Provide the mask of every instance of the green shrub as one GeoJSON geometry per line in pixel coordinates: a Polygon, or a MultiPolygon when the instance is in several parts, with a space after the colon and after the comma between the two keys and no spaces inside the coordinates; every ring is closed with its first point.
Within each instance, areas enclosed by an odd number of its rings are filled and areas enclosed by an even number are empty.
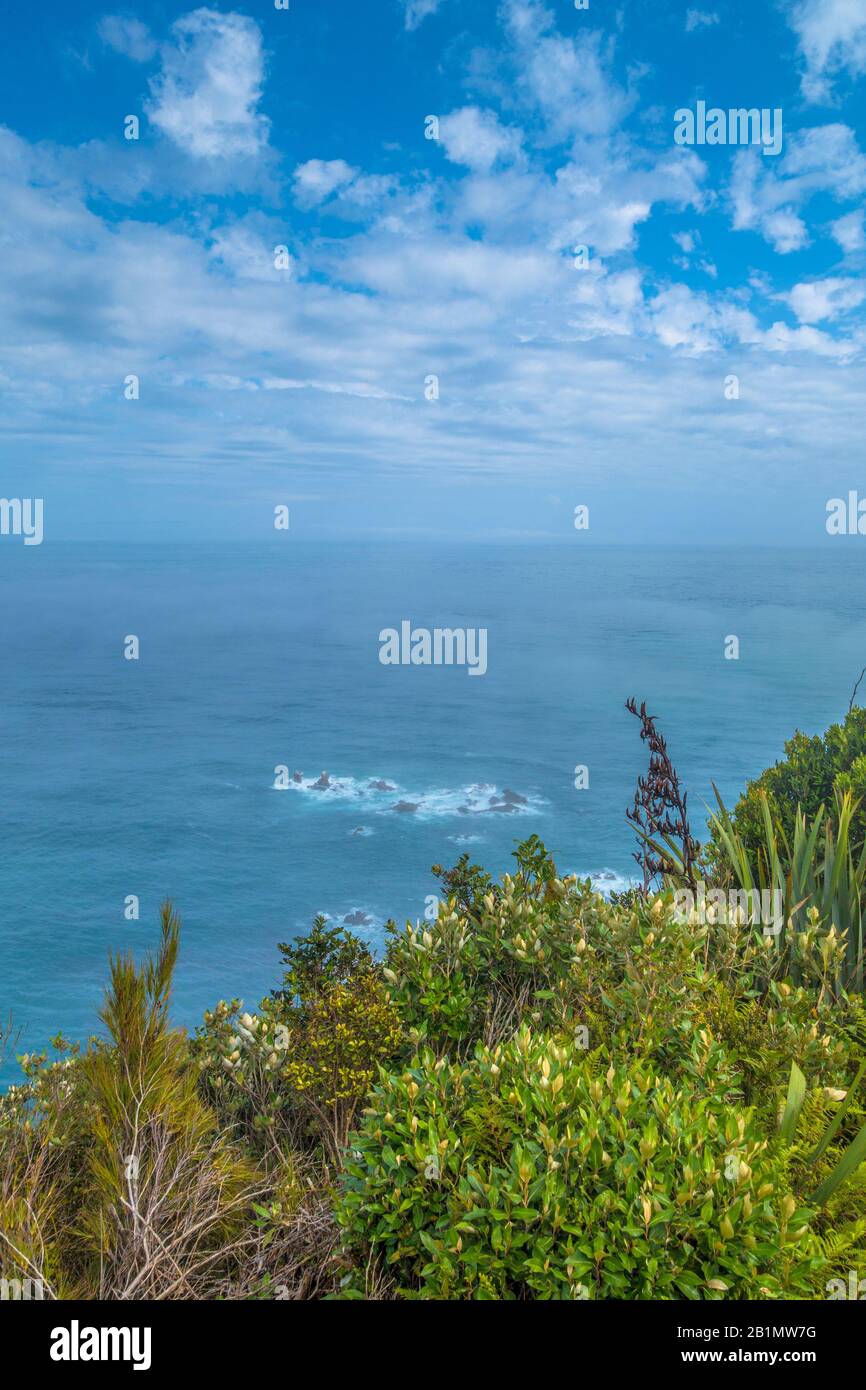
{"type": "Polygon", "coordinates": [[[808,1247],[808,1214],[791,1198],[781,1149],[763,1137],[752,1113],[728,1103],[722,1086],[673,1081],[640,1064],[604,1068],[600,1058],[522,1028],[514,1040],[491,1049],[479,1045],[472,1060],[454,1064],[425,1050],[401,1075],[387,1075],[377,1086],[351,1147],[338,1214],[348,1247],[380,1257],[402,1296],[455,1299],[688,1299],[797,1297],[806,1291],[813,1266],[808,1247]]]}
{"type": "MultiPolygon", "coordinates": [[[[764,839],[763,820],[760,803],[761,793],[766,794],[774,824],[792,840],[798,809],[810,821],[822,806],[833,807],[837,794],[849,792],[859,804],[852,827],[852,841],[858,849],[866,837],[866,708],[854,707],[841,723],[831,725],[823,735],[808,736],[798,731],[785,744],[785,757],[749,782],[733,813],[734,826],[750,852],[756,853],[764,839]]],[[[715,831],[712,838],[717,850],[721,844],[715,831]]]]}
{"type": "Polygon", "coordinates": [[[409,922],[401,933],[393,928],[383,973],[393,999],[415,1044],[425,1042],[438,1051],[455,1050],[467,1055],[479,1039],[491,1042],[513,1035],[523,1018],[552,1026],[568,1026],[582,1003],[577,983],[581,956],[586,949],[585,926],[603,904],[588,885],[551,876],[522,886],[519,879],[506,875],[500,888],[468,911],[454,897],[441,905],[436,921],[415,927],[409,922]]]}

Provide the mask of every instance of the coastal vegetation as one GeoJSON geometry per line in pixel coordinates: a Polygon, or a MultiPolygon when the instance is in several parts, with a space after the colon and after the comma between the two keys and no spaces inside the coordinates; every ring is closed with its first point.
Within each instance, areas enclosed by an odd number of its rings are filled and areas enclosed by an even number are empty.
{"type": "Polygon", "coordinates": [[[0,1098],[0,1270],[5,1278],[37,1281],[46,1298],[636,1300],[824,1299],[866,1265],[866,1015],[863,1002],[864,802],[866,787],[866,711],[857,708],[820,738],[794,735],[783,760],[750,785],[730,814],[720,801],[703,847],[690,832],[687,800],[652,715],[630,702],[651,757],[628,818],[637,835],[638,885],[606,899],[587,881],[562,873],[539,837],[518,845],[512,870],[497,881],[465,855],[452,867],[433,866],[442,889],[436,920],[389,926],[386,948],[378,957],[353,933],[318,917],[306,937],[280,946],[281,967],[272,992],[253,1011],[237,1000],[217,1002],[191,1036],[170,1022],[170,989],[181,938],[178,916],[165,905],[158,951],[142,966],[125,957],[111,961],[100,1037],[21,1058],[23,1079],[0,1098]],[[761,891],[781,894],[782,921],[763,913],[761,891]]]}

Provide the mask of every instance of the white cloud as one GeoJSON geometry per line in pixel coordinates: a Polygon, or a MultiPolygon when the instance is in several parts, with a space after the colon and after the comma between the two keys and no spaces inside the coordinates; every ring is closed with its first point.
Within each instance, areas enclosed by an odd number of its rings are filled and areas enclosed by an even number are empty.
{"type": "Polygon", "coordinates": [[[530,299],[538,294],[553,293],[560,276],[560,265],[557,258],[533,246],[510,247],[490,245],[467,237],[437,235],[432,227],[424,237],[422,249],[400,237],[375,237],[347,250],[346,267],[353,278],[382,294],[396,297],[421,299],[432,293],[443,296],[471,296],[498,306],[530,299]]]}
{"type": "Polygon", "coordinates": [[[426,200],[413,194],[402,195],[398,178],[392,175],[366,174],[341,159],[328,161],[312,159],[296,167],[293,178],[293,192],[296,205],[307,211],[327,205],[328,214],[346,220],[365,224],[370,228],[387,224],[395,231],[405,228],[405,218],[411,219],[415,206],[426,205],[426,200]]]}
{"type": "Polygon", "coordinates": [[[704,353],[720,345],[722,324],[719,311],[707,295],[694,292],[688,286],[680,284],[666,287],[653,299],[648,307],[653,330],[663,345],[669,348],[682,348],[691,353],[704,353]]]}
{"type": "Polygon", "coordinates": [[[597,268],[594,276],[583,272],[574,279],[565,302],[569,314],[568,326],[576,331],[576,336],[582,341],[597,340],[604,337],[630,336],[640,331],[644,314],[643,289],[639,272],[631,270],[609,274],[597,268]]]}
{"type": "Polygon", "coordinates": [[[635,250],[636,228],[650,217],[655,203],[665,203],[680,210],[700,207],[703,200],[701,181],[706,167],[692,151],[664,151],[650,167],[635,167],[626,153],[615,154],[605,143],[593,161],[589,151],[582,151],[580,157],[562,166],[556,173],[554,189],[547,191],[542,187],[536,195],[536,204],[547,213],[550,225],[547,235],[552,245],[568,248],[578,242],[588,244],[601,256],[635,250]]]}
{"type": "Polygon", "coordinates": [[[289,257],[289,267],[278,270],[275,265],[275,247],[285,245],[284,234],[280,229],[269,231],[253,216],[214,230],[210,250],[212,258],[237,278],[261,280],[284,284],[292,273],[292,258],[289,257]]]}
{"type": "Polygon", "coordinates": [[[805,69],[802,78],[802,90],[807,99],[814,102],[827,103],[833,100],[833,80],[845,71],[852,77],[861,76],[866,70],[866,10],[862,0],[794,0],[788,11],[789,22],[796,33],[805,69]]]}
{"type": "Polygon", "coordinates": [[[720,23],[720,16],[715,12],[702,11],[697,9],[688,9],[686,15],[686,32],[692,32],[702,27],[710,27],[720,23]]]}
{"type": "Polygon", "coordinates": [[[693,291],[685,285],[673,285],[661,291],[648,305],[652,329],[666,348],[680,350],[691,357],[721,350],[727,343],[771,353],[810,352],[816,357],[842,359],[853,356],[857,349],[857,343],[840,341],[808,324],[793,328],[778,321],[768,329],[761,329],[753,313],[735,301],[693,291]]]}
{"type": "Polygon", "coordinates": [[[486,173],[498,162],[511,162],[518,156],[521,146],[521,131],[501,125],[494,112],[469,106],[441,118],[440,125],[440,139],[449,160],[486,173]]]}
{"type": "Polygon", "coordinates": [[[834,277],[827,277],[821,280],[800,283],[779,297],[788,302],[800,323],[812,324],[826,320],[832,320],[862,304],[866,296],[866,281],[834,277]]]}
{"type": "Polygon", "coordinates": [[[113,15],[107,15],[99,20],[98,33],[107,46],[137,62],[147,62],[156,55],[157,45],[146,25],[136,18],[113,15]]]}
{"type": "MultiPolygon", "coordinates": [[[[798,285],[756,277],[750,289],[718,291],[700,232],[699,213],[713,205],[705,163],[691,150],[639,138],[619,128],[633,97],[613,80],[611,46],[597,37],[560,38],[547,11],[532,0],[507,0],[516,76],[500,112],[470,106],[443,118],[445,162],[428,160],[428,171],[396,177],[362,171],[344,160],[309,159],[294,168],[293,195],[304,208],[357,221],[345,236],[311,234],[307,246],[277,220],[250,214],[224,222],[192,195],[172,226],[149,221],[148,203],[126,222],[98,215],[86,206],[97,150],[55,152],[0,138],[0,194],[9,213],[0,299],[0,380],[15,405],[15,442],[49,439],[40,410],[48,401],[52,441],[78,436],[98,464],[151,473],[162,464],[178,479],[223,467],[233,489],[241,467],[252,482],[294,470],[368,479],[429,470],[569,473],[579,427],[582,465],[624,478],[652,468],[665,481],[693,474],[695,447],[749,487],[758,450],[771,468],[790,466],[793,446],[807,459],[825,441],[827,401],[843,401],[833,448],[851,458],[858,444],[855,403],[866,382],[866,363],[840,373],[835,364],[866,350],[866,338],[841,317],[862,306],[854,274],[798,285]],[[670,244],[664,222],[642,242],[638,233],[661,205],[678,213],[676,241],[703,287],[656,283],[644,260],[670,244]],[[126,370],[141,372],[150,404],[145,416],[117,413],[114,433],[103,426],[126,370]],[[721,404],[722,366],[748,366],[748,409],[733,411],[721,404]],[[442,409],[426,408],[422,383],[429,372],[443,372],[442,409]],[[272,269],[273,246],[292,239],[293,275],[272,269]],[[583,242],[592,250],[587,271],[573,266],[573,248],[583,242]],[[782,301],[798,315],[790,324],[771,322],[782,301]],[[789,439],[766,455],[767,438],[789,439]]],[[[865,165],[850,130],[838,124],[791,136],[783,156],[737,164],[731,195],[737,219],[785,250],[809,240],[804,211],[812,196],[822,197],[820,227],[855,250],[863,216],[850,212],[830,223],[823,196],[853,202],[866,188],[865,165]]],[[[197,44],[220,48],[219,26],[239,19],[197,11],[163,63],[173,84],[164,102],[196,95],[210,114],[218,110],[214,73],[197,44]]],[[[255,35],[238,119],[259,149],[266,131],[256,124],[263,67],[258,31],[255,35]]],[[[214,170],[161,142],[145,143],[198,192],[214,170]]],[[[231,62],[225,78],[235,92],[239,68],[231,62]]]]}
{"type": "Polygon", "coordinates": [[[832,223],[830,229],[833,237],[846,253],[852,253],[866,249],[866,232],[864,232],[864,209],[858,209],[843,216],[832,223]]]}
{"type": "Polygon", "coordinates": [[[765,215],[762,221],[762,230],[765,237],[779,254],[787,254],[800,250],[809,244],[810,239],[806,223],[791,208],[782,208],[765,215]]]}
{"type": "Polygon", "coordinates": [[[636,96],[616,83],[611,74],[613,43],[596,30],[583,31],[572,37],[564,37],[554,30],[554,15],[537,0],[504,0],[502,8],[517,60],[517,90],[528,103],[543,113],[550,135],[556,139],[605,135],[614,130],[634,106],[636,96]]]}
{"type": "Polygon", "coordinates": [[[761,335],[760,343],[769,352],[786,353],[792,351],[809,352],[815,356],[842,360],[851,358],[857,352],[857,343],[838,340],[810,325],[802,325],[794,329],[779,320],[761,335]]]}
{"type": "Polygon", "coordinates": [[[182,149],[198,159],[254,158],[263,151],[268,141],[269,122],[257,109],[262,92],[264,61],[260,29],[254,21],[236,13],[222,14],[202,7],[180,18],[171,26],[174,43],[161,46],[162,69],[150,83],[152,100],[145,106],[150,121],[182,149]]]}
{"type": "Polygon", "coordinates": [[[781,255],[801,249],[810,242],[809,230],[799,211],[816,195],[824,193],[838,200],[850,200],[866,191],[866,163],[851,129],[843,124],[829,124],[797,132],[787,138],[784,156],[771,163],[752,150],[741,150],[736,154],[730,189],[735,230],[757,230],[781,255]]]}
{"type": "Polygon", "coordinates": [[[402,0],[405,13],[405,27],[407,31],[412,31],[419,27],[426,18],[436,13],[442,0],[402,0]]]}
{"type": "Polygon", "coordinates": [[[358,171],[341,159],[327,161],[312,159],[296,167],[294,174],[294,192],[296,200],[301,207],[310,208],[316,206],[327,200],[335,191],[348,185],[356,178],[358,171]]]}

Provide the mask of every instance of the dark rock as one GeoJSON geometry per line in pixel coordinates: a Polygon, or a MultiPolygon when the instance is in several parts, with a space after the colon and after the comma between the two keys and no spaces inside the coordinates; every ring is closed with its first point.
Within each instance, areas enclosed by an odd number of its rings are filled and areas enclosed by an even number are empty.
{"type": "Polygon", "coordinates": [[[413,814],[418,810],[420,803],[413,803],[405,801],[400,801],[393,806],[393,811],[403,814],[413,814]]]}

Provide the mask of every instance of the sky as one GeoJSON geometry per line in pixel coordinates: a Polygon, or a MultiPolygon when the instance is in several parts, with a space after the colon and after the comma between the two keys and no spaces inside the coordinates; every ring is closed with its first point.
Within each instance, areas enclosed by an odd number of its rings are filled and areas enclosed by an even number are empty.
{"type": "Polygon", "coordinates": [[[0,55],[0,494],[43,498],[46,541],[252,540],[272,537],[274,506],[288,506],[298,540],[574,540],[574,507],[589,507],[588,544],[826,544],[826,501],[866,485],[863,463],[866,329],[866,3],[862,0],[666,0],[410,0],[292,0],[194,8],[148,0],[120,9],[85,0],[7,9],[0,55]],[[676,113],[698,105],[781,112],[782,148],[776,156],[754,145],[676,143],[676,113]]]}

